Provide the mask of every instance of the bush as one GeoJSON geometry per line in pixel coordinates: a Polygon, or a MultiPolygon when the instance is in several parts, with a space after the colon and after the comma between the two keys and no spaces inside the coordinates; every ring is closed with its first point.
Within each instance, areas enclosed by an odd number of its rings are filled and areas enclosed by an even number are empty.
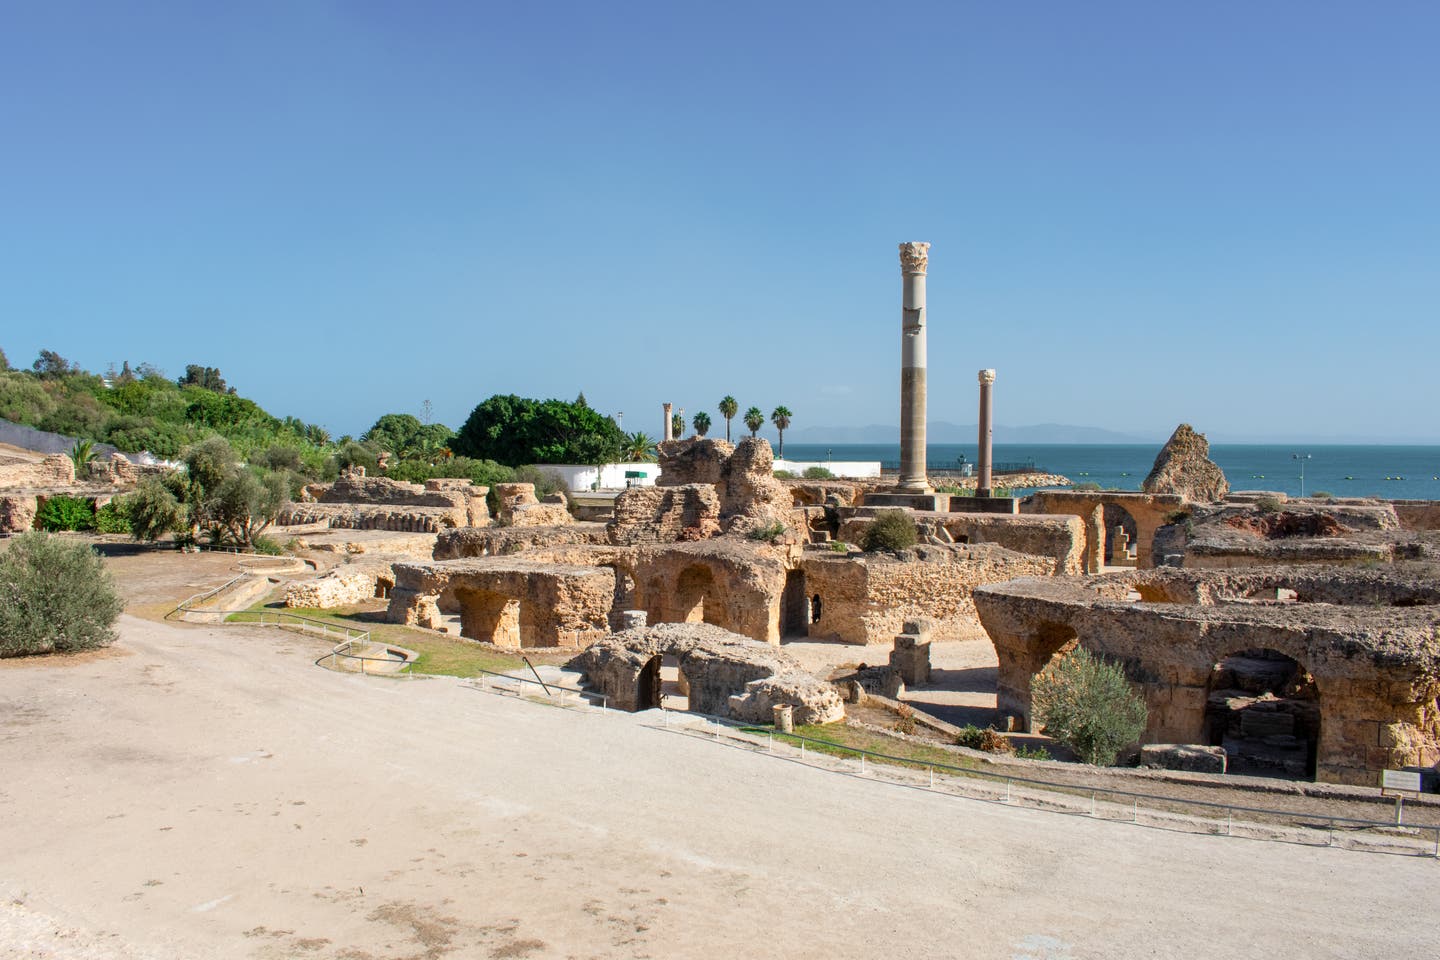
{"type": "Polygon", "coordinates": [[[1147,716],[1144,702],[1131,688],[1120,668],[1093,655],[1084,648],[1077,648],[1035,679],[1031,690],[1035,720],[1044,726],[1046,733],[1071,747],[1085,763],[1110,765],[1121,749],[1137,740],[1145,728],[1147,716]]]}
{"type": "Polygon", "coordinates": [[[138,540],[154,541],[168,533],[179,532],[186,527],[188,512],[172,488],[183,483],[183,476],[176,474],[165,479],[155,476],[148,476],[141,480],[135,491],[126,498],[126,508],[132,535],[138,540]]]}
{"type": "Polygon", "coordinates": [[[828,468],[817,466],[813,466],[805,469],[803,473],[803,478],[811,480],[826,480],[833,479],[834,475],[828,468]]]}
{"type": "Polygon", "coordinates": [[[1164,520],[1166,524],[1176,524],[1183,523],[1191,519],[1192,515],[1191,511],[1183,508],[1170,511],[1165,515],[1164,520]]]}
{"type": "Polygon", "coordinates": [[[95,528],[95,512],[91,503],[83,499],[66,496],[57,496],[46,499],[36,515],[36,525],[43,531],[76,531],[91,530],[95,528]]]}
{"type": "Polygon", "coordinates": [[[1041,760],[1048,761],[1053,759],[1050,753],[1042,747],[1033,747],[1019,746],[1015,748],[1015,756],[1020,759],[1041,760]]]}
{"type": "Polygon", "coordinates": [[[95,528],[99,533],[114,534],[132,534],[133,530],[128,511],[128,505],[125,498],[116,498],[97,510],[95,514],[95,528]]]}
{"type": "Polygon", "coordinates": [[[844,541],[837,541],[832,542],[829,547],[830,551],[838,553],[845,554],[849,552],[849,544],[844,541]]]}
{"type": "Polygon", "coordinates": [[[893,730],[904,735],[913,735],[916,730],[917,722],[912,708],[902,703],[897,710],[897,719],[893,726],[893,730]]]}
{"type": "Polygon", "coordinates": [[[956,734],[954,742],[960,746],[992,753],[1008,754],[1014,752],[1014,748],[1009,739],[992,728],[979,728],[968,724],[956,734]]]}
{"type": "Polygon", "coordinates": [[[970,724],[968,724],[959,730],[955,737],[955,744],[972,749],[981,749],[984,731],[970,724]]]}
{"type": "Polygon", "coordinates": [[[776,479],[785,480],[790,480],[797,479],[793,471],[786,470],[780,469],[782,470],[775,470],[773,475],[776,479]]]}
{"type": "Polygon", "coordinates": [[[1255,502],[1255,506],[1258,511],[1263,514],[1272,514],[1280,511],[1282,505],[1278,498],[1267,496],[1259,498],[1255,502]]]}
{"type": "Polygon", "coordinates": [[[752,528],[747,534],[749,540],[767,542],[773,544],[778,542],[787,532],[787,527],[782,523],[778,521],[765,526],[752,528]]]}
{"type": "Polygon", "coordinates": [[[1102,489],[1099,483],[1088,481],[1072,485],[1071,490],[1074,492],[1098,492],[1102,489]]]}
{"type": "Polygon", "coordinates": [[[1334,500],[1335,496],[1331,491],[1317,490],[1312,493],[1311,497],[1315,499],[1334,500]]]}
{"type": "Polygon", "coordinates": [[[260,535],[255,537],[251,544],[251,550],[255,553],[270,556],[282,556],[285,552],[281,545],[271,537],[260,535]]]}
{"type": "Polygon", "coordinates": [[[86,545],[36,532],[19,535],[0,556],[0,657],[80,650],[108,645],[114,640],[113,625],[124,607],[99,556],[86,545]]]}
{"type": "Polygon", "coordinates": [[[915,545],[918,539],[918,534],[913,518],[906,511],[898,509],[888,509],[878,512],[873,521],[865,531],[862,543],[863,549],[868,552],[883,550],[897,551],[906,549],[915,545]]]}

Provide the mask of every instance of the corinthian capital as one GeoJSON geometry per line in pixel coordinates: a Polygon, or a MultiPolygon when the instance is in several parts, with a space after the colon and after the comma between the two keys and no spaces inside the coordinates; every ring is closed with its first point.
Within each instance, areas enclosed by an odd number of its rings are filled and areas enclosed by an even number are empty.
{"type": "Polygon", "coordinates": [[[926,275],[928,263],[928,250],[931,244],[927,242],[905,242],[899,244],[900,259],[902,268],[902,274],[911,274],[926,275]]]}
{"type": "Polygon", "coordinates": [[[978,372],[978,381],[982,384],[994,384],[996,377],[996,369],[983,369],[978,372]]]}

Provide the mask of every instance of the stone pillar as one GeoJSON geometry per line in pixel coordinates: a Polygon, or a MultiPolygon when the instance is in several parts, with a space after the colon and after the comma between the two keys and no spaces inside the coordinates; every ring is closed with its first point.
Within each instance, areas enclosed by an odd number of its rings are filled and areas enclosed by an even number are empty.
{"type": "Polygon", "coordinates": [[[987,497],[992,496],[992,441],[993,431],[992,408],[992,392],[996,374],[995,369],[983,369],[978,372],[979,390],[977,487],[976,496],[987,497]]]}
{"type": "Polygon", "coordinates": [[[898,489],[904,492],[929,493],[926,464],[926,408],[927,394],[926,371],[926,277],[929,242],[908,242],[899,244],[903,283],[902,306],[902,351],[900,427],[901,439],[901,462],[898,489]]]}
{"type": "Polygon", "coordinates": [[[664,424],[662,435],[664,441],[674,440],[673,431],[672,412],[673,408],[672,403],[667,402],[663,404],[664,424]]]}

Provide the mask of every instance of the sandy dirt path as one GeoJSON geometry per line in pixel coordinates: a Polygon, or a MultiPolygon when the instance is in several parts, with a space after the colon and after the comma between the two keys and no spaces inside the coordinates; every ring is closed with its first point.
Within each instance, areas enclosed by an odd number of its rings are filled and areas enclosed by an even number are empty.
{"type": "Polygon", "coordinates": [[[1086,957],[1429,957],[1440,890],[1440,861],[1160,831],[956,799],[817,770],[649,728],[635,715],[560,710],[479,692],[447,680],[390,681],[329,672],[310,665],[325,647],[304,637],[252,628],[180,627],[125,617],[118,651],[72,661],[6,662],[0,676],[0,956],[104,958],[391,958],[956,957],[1064,960],[1086,957]]]}

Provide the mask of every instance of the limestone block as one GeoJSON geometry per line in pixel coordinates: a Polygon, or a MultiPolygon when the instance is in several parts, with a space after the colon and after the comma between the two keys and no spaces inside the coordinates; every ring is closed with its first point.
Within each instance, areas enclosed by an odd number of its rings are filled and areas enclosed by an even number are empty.
{"type": "Polygon", "coordinates": [[[37,500],[35,496],[21,494],[15,495],[0,496],[0,534],[12,534],[24,532],[33,529],[37,508],[37,500]]]}
{"type": "Polygon", "coordinates": [[[1222,470],[1208,458],[1209,446],[1204,434],[1196,433],[1189,424],[1180,424],[1157,456],[1151,471],[1142,485],[1142,491],[1151,494],[1178,494],[1188,500],[1204,503],[1213,503],[1224,499],[1230,488],[1222,470]]]}
{"type": "Polygon", "coordinates": [[[1188,744],[1146,744],[1141,747],[1140,758],[1142,766],[1152,768],[1223,774],[1227,767],[1227,755],[1223,747],[1188,744]]]}

